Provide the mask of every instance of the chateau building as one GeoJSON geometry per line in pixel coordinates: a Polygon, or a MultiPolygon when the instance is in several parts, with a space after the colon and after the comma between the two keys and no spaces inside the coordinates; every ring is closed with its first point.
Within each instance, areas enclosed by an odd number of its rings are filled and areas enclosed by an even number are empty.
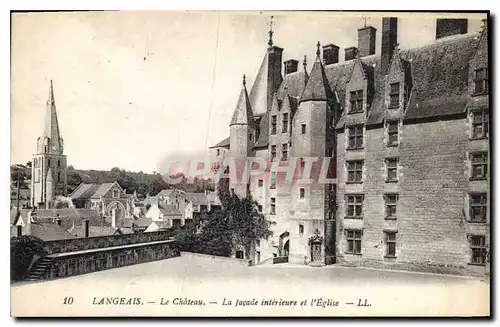
{"type": "Polygon", "coordinates": [[[296,171],[305,173],[308,157],[331,158],[326,175],[332,183],[280,183],[280,173],[269,171],[269,178],[252,179],[249,185],[234,183],[229,187],[240,196],[251,194],[268,220],[274,221],[272,238],[257,241],[254,253],[243,254],[256,261],[285,256],[291,262],[319,265],[335,263],[404,269],[483,274],[488,263],[490,237],[489,148],[489,95],[488,36],[486,20],[480,33],[468,33],[468,19],[438,19],[436,23],[436,39],[432,44],[412,49],[398,49],[398,18],[386,17],[382,19],[381,55],[376,54],[376,29],[370,25],[358,29],[358,46],[346,48],[344,60],[339,61],[339,47],[333,44],[321,46],[318,41],[316,57],[308,73],[305,59],[300,72],[297,60],[282,61],[283,49],[273,45],[271,29],[267,51],[249,94],[245,79],[230,125],[230,137],[210,148],[220,156],[244,157],[261,157],[276,165],[287,166],[296,163],[296,171]]]}
{"type": "Polygon", "coordinates": [[[60,134],[54,95],[52,80],[50,83],[49,96],[46,105],[46,117],[43,134],[37,140],[37,152],[33,155],[32,168],[31,191],[31,207],[49,207],[51,202],[58,196],[67,196],[67,165],[66,156],[63,152],[63,140],[60,134]]]}

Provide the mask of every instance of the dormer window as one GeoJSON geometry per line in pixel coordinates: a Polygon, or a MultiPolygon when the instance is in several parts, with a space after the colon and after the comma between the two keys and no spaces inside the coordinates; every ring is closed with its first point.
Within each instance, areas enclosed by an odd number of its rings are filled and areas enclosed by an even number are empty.
{"type": "Polygon", "coordinates": [[[488,70],[485,68],[475,69],[474,84],[474,94],[477,95],[487,94],[488,92],[488,70]]]}
{"type": "Polygon", "coordinates": [[[288,113],[284,113],[283,115],[283,119],[282,123],[283,123],[282,129],[282,133],[287,133],[288,131],[288,123],[289,125],[288,117],[288,113]]]}
{"type": "Polygon", "coordinates": [[[277,128],[277,117],[278,116],[274,115],[272,116],[271,117],[271,134],[276,134],[277,128]]]}
{"type": "Polygon", "coordinates": [[[349,112],[351,113],[355,113],[362,112],[363,110],[363,90],[358,90],[356,91],[351,91],[350,94],[350,103],[351,107],[349,112]]]}
{"type": "Polygon", "coordinates": [[[389,108],[399,108],[400,102],[400,83],[398,82],[399,83],[394,83],[390,84],[390,97],[389,108]]]}

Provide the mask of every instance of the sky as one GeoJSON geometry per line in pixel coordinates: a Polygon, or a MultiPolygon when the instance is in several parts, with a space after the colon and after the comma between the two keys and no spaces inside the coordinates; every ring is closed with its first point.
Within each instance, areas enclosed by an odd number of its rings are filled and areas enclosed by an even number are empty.
{"type": "MultiPolygon", "coordinates": [[[[274,45],[284,48],[283,60],[296,59],[301,62],[306,54],[311,69],[318,40],[322,44],[332,43],[340,47],[340,62],[343,62],[343,48],[357,45],[357,29],[367,24],[376,27],[376,53],[380,54],[382,17],[388,13],[271,12],[143,12],[14,13],[12,19],[11,62],[11,163],[27,163],[36,149],[36,140],[43,130],[50,79],[53,80],[58,119],[68,163],[78,169],[104,170],[119,167],[127,170],[148,172],[159,171],[162,159],[173,154],[199,155],[229,135],[229,123],[241,89],[242,75],[246,73],[247,87],[250,89],[267,48],[270,15],[274,15],[274,45]]],[[[398,14],[398,40],[401,49],[418,47],[435,42],[435,21],[437,14],[398,14]]],[[[484,14],[469,15],[469,33],[480,31],[484,14]]],[[[464,14],[450,14],[449,17],[463,17],[464,14]]]]}

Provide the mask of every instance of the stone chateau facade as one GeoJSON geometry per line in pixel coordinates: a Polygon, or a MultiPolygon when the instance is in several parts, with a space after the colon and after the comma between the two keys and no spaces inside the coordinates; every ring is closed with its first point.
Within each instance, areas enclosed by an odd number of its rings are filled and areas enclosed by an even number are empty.
{"type": "Polygon", "coordinates": [[[464,19],[437,19],[436,24],[436,40],[432,44],[412,49],[398,49],[398,18],[384,17],[382,21],[381,55],[376,54],[376,28],[368,26],[358,29],[358,46],[346,48],[343,62],[339,61],[339,47],[333,44],[317,45],[317,55],[309,72],[304,58],[303,69],[298,70],[298,61],[292,59],[282,62],[283,49],[274,45],[271,29],[267,51],[249,93],[245,79],[230,125],[230,136],[211,148],[218,157],[261,157],[280,166],[289,166],[292,158],[301,171],[305,166],[304,157],[332,158],[327,177],[336,179],[337,183],[323,184],[286,185],[272,178],[253,178],[249,185],[234,184],[230,187],[241,197],[250,193],[267,219],[273,221],[273,238],[257,241],[255,254],[243,254],[257,263],[275,257],[287,257],[289,262],[319,265],[338,263],[389,268],[477,274],[484,274],[488,266],[490,235],[489,148],[489,94],[488,35],[486,19],[481,33],[468,33],[468,21],[464,19]]]}

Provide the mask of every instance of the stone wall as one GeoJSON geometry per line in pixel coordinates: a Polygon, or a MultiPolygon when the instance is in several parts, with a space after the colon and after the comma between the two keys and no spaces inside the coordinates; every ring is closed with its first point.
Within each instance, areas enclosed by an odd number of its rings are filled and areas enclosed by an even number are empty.
{"type": "Polygon", "coordinates": [[[339,204],[337,213],[338,227],[338,239],[337,250],[339,261],[344,264],[356,266],[365,266],[472,275],[484,275],[485,266],[471,266],[471,250],[467,236],[473,228],[476,234],[485,235],[489,244],[489,226],[469,226],[466,217],[468,210],[467,196],[469,180],[467,156],[468,142],[468,125],[466,119],[447,120],[403,125],[399,135],[400,143],[398,147],[385,147],[385,128],[376,128],[367,130],[365,136],[366,140],[364,152],[363,184],[346,184],[346,174],[345,161],[354,155],[342,147],[344,134],[339,135],[338,159],[339,179],[337,198],[339,204]],[[345,194],[364,194],[362,219],[346,219],[345,194]],[[345,229],[362,230],[362,254],[346,254],[347,244],[345,229]],[[389,157],[399,157],[398,181],[394,183],[386,183],[386,171],[385,160],[389,157]],[[388,193],[398,194],[396,220],[386,219],[384,195],[388,193]],[[384,235],[387,231],[396,232],[396,257],[386,257],[386,245],[384,235]]]}
{"type": "Polygon", "coordinates": [[[45,242],[45,249],[48,254],[68,252],[93,249],[126,245],[132,244],[166,240],[168,240],[173,234],[172,229],[167,231],[129,234],[121,235],[115,235],[100,237],[95,237],[72,239],[49,241],[45,242]]]}
{"type": "Polygon", "coordinates": [[[147,262],[166,259],[181,256],[176,241],[167,241],[162,243],[150,244],[137,244],[136,246],[112,250],[102,249],[95,251],[71,255],[54,257],[52,264],[45,274],[44,279],[59,278],[77,275],[126,266],[147,262]]]}

